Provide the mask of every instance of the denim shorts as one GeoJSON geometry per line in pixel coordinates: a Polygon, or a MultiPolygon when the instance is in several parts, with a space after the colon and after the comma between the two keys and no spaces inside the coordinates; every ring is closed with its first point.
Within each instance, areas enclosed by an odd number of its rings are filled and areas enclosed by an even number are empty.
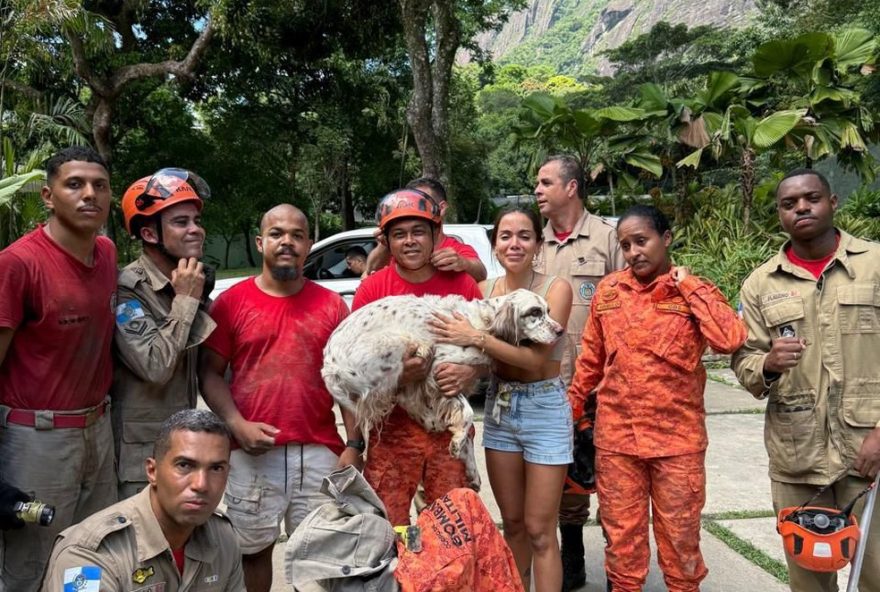
{"type": "Polygon", "coordinates": [[[561,380],[559,377],[530,383],[510,382],[494,378],[486,398],[484,424],[483,446],[489,449],[507,452],[521,452],[525,461],[535,464],[560,465],[572,463],[573,437],[571,409],[561,380]]]}

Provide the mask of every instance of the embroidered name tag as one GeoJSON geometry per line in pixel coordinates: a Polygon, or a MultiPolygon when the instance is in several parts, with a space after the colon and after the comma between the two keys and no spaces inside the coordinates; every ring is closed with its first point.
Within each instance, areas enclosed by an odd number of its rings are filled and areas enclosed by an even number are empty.
{"type": "Polygon", "coordinates": [[[765,304],[776,301],[799,297],[800,293],[794,289],[790,291],[778,292],[767,294],[761,296],[761,303],[765,304]]]}
{"type": "Polygon", "coordinates": [[[608,302],[602,302],[596,306],[596,312],[599,313],[605,312],[614,309],[621,308],[621,300],[616,300],[608,302]]]}
{"type": "Polygon", "coordinates": [[[674,312],[682,314],[691,314],[691,310],[689,305],[672,302],[661,302],[654,305],[657,310],[674,312]]]}

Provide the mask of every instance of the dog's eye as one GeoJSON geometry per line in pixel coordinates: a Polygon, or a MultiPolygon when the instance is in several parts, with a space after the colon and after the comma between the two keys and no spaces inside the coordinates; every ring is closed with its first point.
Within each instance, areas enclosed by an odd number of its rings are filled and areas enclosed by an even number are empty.
{"type": "Polygon", "coordinates": [[[541,308],[539,307],[535,307],[530,309],[526,312],[525,316],[535,317],[539,317],[543,315],[541,308]]]}

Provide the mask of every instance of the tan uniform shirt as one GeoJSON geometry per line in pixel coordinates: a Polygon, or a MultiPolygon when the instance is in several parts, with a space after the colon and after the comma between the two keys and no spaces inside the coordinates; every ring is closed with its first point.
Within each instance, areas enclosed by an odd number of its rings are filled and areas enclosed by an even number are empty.
{"type": "Polygon", "coordinates": [[[41,588],[42,592],[66,592],[72,590],[111,592],[219,592],[223,591],[240,592],[245,590],[241,561],[241,553],[232,527],[223,516],[215,514],[203,525],[196,527],[185,547],[185,560],[183,574],[178,571],[170,548],[150,505],[150,491],[149,487],[136,495],[91,516],[79,524],[65,530],[57,537],[41,588]]]}
{"type": "Polygon", "coordinates": [[[880,245],[855,238],[841,231],[839,247],[819,281],[807,271],[790,263],[783,250],[754,271],[744,282],[741,293],[742,314],[749,330],[748,342],[733,356],[732,366],[743,386],[759,399],[768,398],[765,422],[765,443],[769,454],[771,479],[784,482],[824,485],[840,477],[854,461],[864,438],[880,421],[880,245]],[[763,362],[771,347],[771,340],[780,337],[783,329],[789,327],[808,343],[797,366],[767,385],[763,378],[763,362]]]}
{"type": "Polygon", "coordinates": [[[582,215],[565,241],[559,242],[549,221],[543,231],[543,246],[535,262],[536,271],[566,279],[573,286],[573,304],[566,331],[567,346],[561,362],[561,376],[566,385],[570,385],[574,370],[574,363],[580,352],[582,334],[589,315],[592,298],[601,279],[613,271],[623,268],[625,264],[614,227],[598,216],[592,215],[584,209],[582,215]]]}
{"type": "Polygon", "coordinates": [[[111,389],[113,425],[118,463],[117,475],[119,482],[145,483],[144,460],[151,455],[153,443],[162,422],[178,410],[195,407],[198,393],[197,370],[198,347],[217,326],[197,300],[190,296],[176,296],[169,280],[146,254],[122,269],[118,281],[118,287],[114,349],[116,360],[113,385],[111,389]]]}

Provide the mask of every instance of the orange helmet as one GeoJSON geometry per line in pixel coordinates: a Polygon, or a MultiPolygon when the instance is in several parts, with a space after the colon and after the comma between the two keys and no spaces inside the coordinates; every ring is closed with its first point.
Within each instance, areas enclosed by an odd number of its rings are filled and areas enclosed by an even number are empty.
{"type": "Polygon", "coordinates": [[[426,195],[418,190],[406,189],[401,189],[388,194],[381,199],[377,211],[377,221],[381,230],[385,231],[389,223],[394,220],[404,218],[423,218],[435,224],[440,224],[440,207],[426,195]]]}
{"type": "Polygon", "coordinates": [[[137,218],[147,219],[174,205],[192,201],[201,211],[204,199],[210,198],[210,188],[198,175],[184,169],[174,168],[165,168],[158,171],[151,176],[142,178],[132,184],[125,192],[122,199],[122,208],[125,226],[129,234],[135,235],[136,227],[133,223],[137,218]]]}
{"type": "Polygon", "coordinates": [[[816,572],[835,572],[846,566],[854,558],[860,536],[860,532],[855,517],[845,510],[806,506],[783,508],[778,514],[777,531],[782,535],[784,548],[788,556],[799,565],[805,569],[816,572]]]}

